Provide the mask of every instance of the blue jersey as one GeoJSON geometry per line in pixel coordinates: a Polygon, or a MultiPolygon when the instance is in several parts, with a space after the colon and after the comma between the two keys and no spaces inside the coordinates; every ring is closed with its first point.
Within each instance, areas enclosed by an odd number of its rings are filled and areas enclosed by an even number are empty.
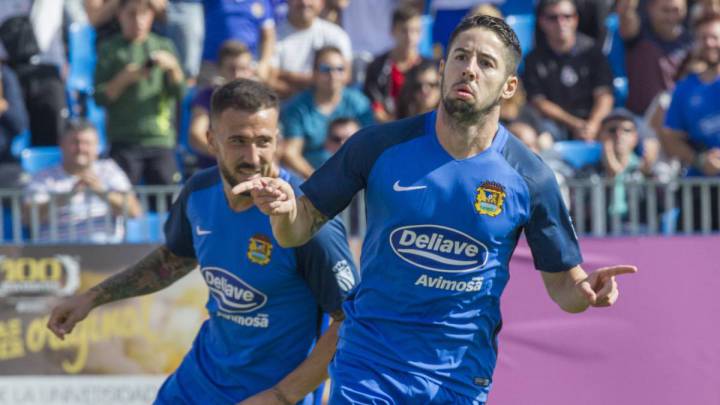
{"type": "MultiPolygon", "coordinates": [[[[693,74],[678,83],[674,91],[671,104],[667,112],[665,125],[671,129],[687,133],[689,141],[695,151],[703,151],[713,148],[720,148],[720,106],[716,103],[720,96],[720,78],[708,83],[703,83],[698,75],[693,74]]],[[[687,174],[691,176],[702,176],[701,172],[693,167],[687,174]]]]}
{"type": "Polygon", "coordinates": [[[549,272],[565,271],[582,262],[578,243],[552,171],[509,132],[500,127],[489,149],[464,160],[453,159],[440,144],[435,133],[435,113],[364,129],[356,134],[319,170],[301,188],[317,209],[329,217],[336,215],[357,191],[364,188],[368,229],[362,252],[362,280],[344,304],[346,319],[341,328],[337,357],[352,358],[371,367],[375,365],[407,375],[418,375],[469,398],[484,402],[489,390],[497,356],[496,338],[501,325],[499,298],[509,278],[508,264],[521,232],[525,230],[537,269],[549,272]]]}
{"type": "MultiPolygon", "coordinates": [[[[169,393],[193,403],[204,404],[234,403],[273,386],[301,363],[306,357],[318,333],[321,310],[328,313],[339,310],[346,292],[354,286],[356,274],[342,224],[337,220],[302,247],[291,249],[281,248],[273,237],[269,218],[254,206],[242,212],[234,212],[228,205],[217,166],[198,173],[189,180],[172,209],[165,227],[167,246],[175,255],[196,258],[210,293],[206,307],[210,317],[202,326],[191,350],[174,376],[182,393],[169,393]]],[[[158,401],[173,402],[174,397],[161,390],[158,401]]],[[[297,181],[282,170],[281,178],[297,186],[297,181]]]]}

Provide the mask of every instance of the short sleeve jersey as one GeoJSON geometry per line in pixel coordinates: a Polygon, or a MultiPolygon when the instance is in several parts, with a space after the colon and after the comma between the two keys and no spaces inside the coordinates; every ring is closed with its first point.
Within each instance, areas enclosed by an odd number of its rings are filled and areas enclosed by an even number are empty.
{"type": "Polygon", "coordinates": [[[462,395],[484,401],[489,390],[497,355],[496,337],[501,325],[499,298],[509,278],[508,263],[521,232],[525,231],[537,269],[549,272],[567,271],[582,261],[575,234],[552,171],[508,131],[500,126],[489,149],[467,159],[454,159],[440,144],[435,132],[435,113],[428,114],[365,129],[352,136],[345,145],[303,184],[302,189],[316,208],[329,217],[337,215],[359,189],[365,189],[366,210],[368,229],[363,245],[361,264],[362,280],[344,304],[346,319],[341,329],[338,353],[369,365],[427,377],[462,395]]]}
{"type": "MultiPolygon", "coordinates": [[[[716,102],[720,97],[720,80],[715,80],[704,84],[698,75],[693,74],[678,83],[672,95],[672,100],[665,119],[665,125],[671,129],[687,133],[688,139],[694,150],[701,152],[713,148],[720,148],[720,108],[716,102]]],[[[701,172],[694,168],[690,168],[688,176],[702,176],[701,172]]]]}
{"type": "MultiPolygon", "coordinates": [[[[329,313],[339,310],[344,296],[354,285],[357,277],[341,221],[334,221],[327,231],[319,234],[304,246],[290,249],[280,247],[273,237],[269,219],[254,206],[242,212],[234,212],[228,205],[217,166],[198,173],[189,180],[171,210],[165,229],[167,247],[178,256],[196,258],[210,293],[206,306],[210,317],[203,325],[190,352],[180,368],[192,370],[194,383],[185,389],[195,403],[234,403],[273,386],[305,359],[318,333],[320,310],[329,313]]],[[[280,177],[296,186],[298,182],[283,170],[280,177]]]]}

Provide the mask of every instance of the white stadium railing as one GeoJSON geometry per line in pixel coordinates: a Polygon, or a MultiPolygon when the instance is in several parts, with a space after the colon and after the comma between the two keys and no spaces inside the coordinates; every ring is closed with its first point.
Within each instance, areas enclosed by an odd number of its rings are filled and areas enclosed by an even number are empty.
{"type": "MultiPolygon", "coordinates": [[[[578,234],[582,236],[626,236],[684,234],[708,234],[718,232],[718,219],[720,215],[720,178],[703,178],[681,179],[668,183],[661,183],[653,181],[630,181],[619,184],[611,179],[593,177],[582,180],[568,180],[561,186],[578,234]]],[[[67,195],[53,195],[45,212],[41,212],[37,204],[24,205],[25,197],[21,189],[0,189],[0,227],[3,244],[71,243],[76,242],[121,243],[162,242],[162,227],[172,202],[180,191],[180,186],[137,186],[134,191],[142,207],[143,215],[138,218],[132,218],[128,215],[127,200],[121,215],[114,215],[108,211],[81,227],[64,225],[59,211],[57,201],[67,195]],[[115,238],[87,238],[88,233],[102,234],[104,231],[115,238]],[[116,227],[120,227],[121,231],[118,238],[116,227]]],[[[364,199],[360,193],[341,215],[351,236],[360,237],[365,234],[366,227],[364,199]]]]}

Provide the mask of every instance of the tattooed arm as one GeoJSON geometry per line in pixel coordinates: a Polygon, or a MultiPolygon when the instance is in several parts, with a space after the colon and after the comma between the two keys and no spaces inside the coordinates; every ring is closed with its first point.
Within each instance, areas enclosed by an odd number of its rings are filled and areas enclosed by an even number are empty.
{"type": "Polygon", "coordinates": [[[327,369],[329,364],[335,353],[339,328],[345,317],[342,309],[331,314],[332,321],[325,333],[319,338],[315,346],[306,359],[296,368],[287,375],[273,387],[243,401],[240,405],[258,405],[279,403],[288,405],[297,403],[316,388],[328,378],[327,369]]]}
{"type": "Polygon", "coordinates": [[[154,250],[138,262],[125,270],[112,276],[83,293],[66,299],[54,308],[48,322],[48,328],[60,338],[63,339],[65,334],[70,333],[76,324],[85,318],[92,309],[107,303],[127,298],[148,294],[163,289],[193,270],[197,265],[197,261],[193,258],[177,257],[167,247],[163,246],[154,250]]]}

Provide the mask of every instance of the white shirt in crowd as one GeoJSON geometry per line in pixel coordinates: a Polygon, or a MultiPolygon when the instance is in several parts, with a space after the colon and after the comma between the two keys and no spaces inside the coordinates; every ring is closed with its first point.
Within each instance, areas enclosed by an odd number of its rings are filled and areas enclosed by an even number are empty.
{"type": "MultiPolygon", "coordinates": [[[[110,243],[122,242],[124,235],[123,219],[112,214],[110,204],[90,190],[74,194],[66,204],[56,206],[57,230],[57,240],[77,242],[110,243]]],[[[52,194],[63,194],[71,192],[78,181],[78,177],[68,174],[60,164],[37,173],[25,188],[25,203],[30,204],[44,204],[49,202],[52,194]]],[[[132,186],[127,176],[117,164],[111,159],[103,159],[95,162],[92,170],[108,191],[121,192],[127,192],[132,190],[132,186]]],[[[37,241],[52,241],[50,221],[41,224],[37,241]]]]}
{"type": "Polygon", "coordinates": [[[337,25],[321,19],[317,17],[309,28],[299,31],[286,20],[277,27],[277,38],[276,51],[273,58],[273,66],[286,71],[301,73],[311,73],[315,51],[326,46],[336,46],[348,61],[352,60],[352,50],[350,40],[347,34],[337,25]]]}

